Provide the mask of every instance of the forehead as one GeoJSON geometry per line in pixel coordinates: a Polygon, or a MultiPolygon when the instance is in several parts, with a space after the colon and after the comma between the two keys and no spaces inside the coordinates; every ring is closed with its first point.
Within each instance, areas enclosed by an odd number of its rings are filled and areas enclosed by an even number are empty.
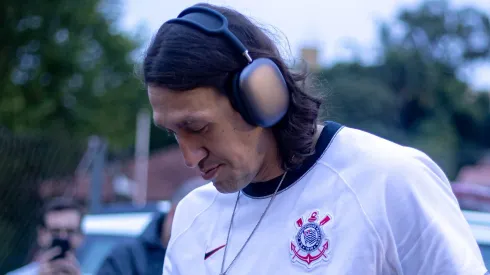
{"type": "Polygon", "coordinates": [[[157,87],[148,87],[148,96],[153,109],[153,116],[156,123],[163,126],[171,124],[182,124],[191,123],[195,120],[209,119],[211,117],[216,113],[220,102],[223,98],[214,88],[198,88],[186,91],[171,91],[165,88],[157,87]]]}
{"type": "Polygon", "coordinates": [[[66,209],[68,210],[51,211],[47,213],[46,212],[45,220],[46,226],[51,227],[69,227],[78,226],[81,220],[81,216],[79,212],[75,210],[71,209],[66,209]]]}

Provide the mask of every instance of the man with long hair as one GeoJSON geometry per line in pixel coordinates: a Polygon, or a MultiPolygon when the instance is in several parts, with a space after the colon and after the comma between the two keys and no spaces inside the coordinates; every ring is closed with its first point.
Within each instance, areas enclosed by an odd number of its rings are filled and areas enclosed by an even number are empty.
{"type": "Polygon", "coordinates": [[[424,153],[388,141],[368,133],[332,122],[317,123],[321,101],[306,90],[304,75],[295,73],[287,67],[274,42],[263,30],[242,14],[232,9],[206,4],[198,4],[182,12],[178,17],[163,24],[149,47],[144,62],[144,77],[155,123],[175,135],[187,165],[201,170],[203,178],[212,182],[193,191],[180,202],[175,215],[163,270],[164,275],[211,274],[427,274],[484,274],[486,270],[476,242],[451,190],[449,181],[439,167],[424,153]]]}

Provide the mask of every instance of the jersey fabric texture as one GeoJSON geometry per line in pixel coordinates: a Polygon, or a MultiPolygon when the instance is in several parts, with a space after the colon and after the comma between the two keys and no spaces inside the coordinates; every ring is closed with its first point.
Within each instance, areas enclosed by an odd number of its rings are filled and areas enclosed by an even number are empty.
{"type": "MultiPolygon", "coordinates": [[[[480,251],[444,173],[427,155],[415,149],[399,145],[363,131],[343,126],[334,122],[327,122],[316,145],[316,152],[297,170],[288,172],[275,199],[260,225],[227,274],[232,275],[261,274],[345,274],[382,275],[386,274],[425,275],[482,275],[487,272],[480,251]]],[[[163,275],[219,275],[226,245],[227,247],[225,270],[249,236],[264,210],[281,177],[267,182],[251,183],[241,191],[229,243],[226,239],[237,194],[220,194],[210,183],[193,191],[181,201],[177,208],[173,223],[172,235],[164,264],[163,275]]]]}

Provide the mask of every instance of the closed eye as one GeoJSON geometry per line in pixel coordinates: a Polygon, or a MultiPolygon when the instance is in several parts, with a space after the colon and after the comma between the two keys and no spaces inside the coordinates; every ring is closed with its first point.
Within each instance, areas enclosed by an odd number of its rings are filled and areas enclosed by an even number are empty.
{"type": "Polygon", "coordinates": [[[206,130],[207,132],[208,126],[209,125],[207,125],[203,127],[198,129],[189,129],[190,132],[197,134],[204,133],[206,130]]]}

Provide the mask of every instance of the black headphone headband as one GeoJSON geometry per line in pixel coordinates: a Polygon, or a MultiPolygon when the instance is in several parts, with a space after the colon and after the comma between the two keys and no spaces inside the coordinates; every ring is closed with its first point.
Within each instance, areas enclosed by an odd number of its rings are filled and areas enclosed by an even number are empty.
{"type": "Polygon", "coordinates": [[[204,7],[194,6],[181,11],[177,18],[169,20],[165,23],[171,23],[183,25],[213,36],[222,36],[228,40],[238,52],[246,58],[249,63],[253,61],[248,52],[248,51],[241,41],[228,29],[228,21],[226,17],[220,13],[212,9],[204,7]]]}
{"type": "Polygon", "coordinates": [[[227,18],[219,12],[209,8],[197,6],[193,6],[182,11],[177,18],[169,20],[165,23],[172,23],[186,26],[211,36],[220,36],[228,40],[237,51],[246,58],[249,64],[232,75],[230,83],[229,98],[233,106],[249,124],[264,127],[270,127],[274,125],[284,117],[289,107],[289,91],[285,80],[278,66],[271,60],[267,58],[259,58],[253,61],[250,56],[247,49],[237,37],[229,30],[227,18]]]}

